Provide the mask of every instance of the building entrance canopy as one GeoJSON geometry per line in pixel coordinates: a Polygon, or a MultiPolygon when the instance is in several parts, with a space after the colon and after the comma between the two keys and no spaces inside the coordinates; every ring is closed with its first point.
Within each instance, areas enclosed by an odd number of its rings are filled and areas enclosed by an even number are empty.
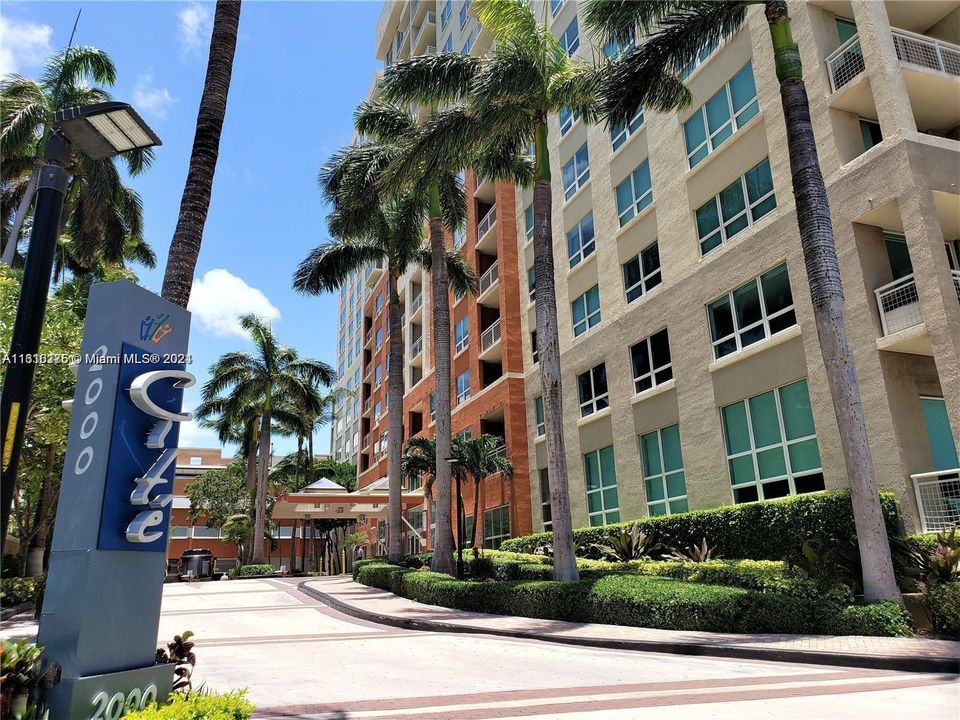
{"type": "MultiPolygon", "coordinates": [[[[295,493],[288,493],[280,497],[275,503],[272,514],[273,520],[296,519],[352,519],[362,522],[371,519],[386,518],[389,499],[388,486],[388,478],[384,477],[355,492],[349,492],[343,487],[328,479],[322,479],[295,493]]],[[[422,489],[413,492],[403,493],[401,497],[401,507],[405,509],[423,504],[425,500],[422,489]]]]}

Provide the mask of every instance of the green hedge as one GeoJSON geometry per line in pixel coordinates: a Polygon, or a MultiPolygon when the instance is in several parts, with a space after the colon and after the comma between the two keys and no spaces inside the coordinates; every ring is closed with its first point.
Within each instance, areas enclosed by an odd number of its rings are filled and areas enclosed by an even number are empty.
{"type": "Polygon", "coordinates": [[[671,578],[636,574],[607,574],[573,583],[546,581],[507,581],[485,582],[461,581],[423,569],[415,570],[383,562],[369,562],[356,568],[356,579],[363,584],[387,590],[416,601],[469,611],[549,619],[680,630],[763,633],[851,633],[890,636],[911,635],[909,620],[904,610],[896,605],[847,606],[824,597],[800,597],[782,592],[688,582],[671,578]]]}
{"type": "MultiPolygon", "coordinates": [[[[837,491],[795,496],[790,498],[655,517],[602,526],[576,529],[573,534],[580,554],[589,555],[591,544],[603,542],[611,531],[638,524],[641,530],[648,533],[655,532],[662,543],[675,547],[686,548],[705,539],[725,558],[764,560],[780,560],[805,539],[814,539],[829,546],[845,546],[856,541],[849,491],[837,491]]],[[[881,502],[889,535],[897,537],[903,536],[900,508],[895,495],[890,492],[880,492],[881,502]]],[[[528,553],[553,540],[552,533],[541,533],[505,540],[500,550],[528,553]]]]}
{"type": "Polygon", "coordinates": [[[272,575],[276,572],[276,568],[270,564],[250,564],[240,566],[236,573],[236,577],[248,577],[272,575]]]}
{"type": "Polygon", "coordinates": [[[155,704],[142,710],[123,715],[125,720],[248,720],[256,707],[245,698],[246,690],[240,690],[224,694],[201,693],[195,691],[187,694],[173,693],[168,703],[163,705],[155,704]]]}
{"type": "Polygon", "coordinates": [[[31,601],[38,602],[42,597],[45,577],[32,577],[28,578],[0,578],[0,605],[8,607],[31,601]]]}
{"type": "Polygon", "coordinates": [[[936,549],[938,545],[938,537],[936,533],[930,533],[926,534],[918,534],[907,537],[906,540],[922,552],[928,552],[936,549]]]}
{"type": "Polygon", "coordinates": [[[954,636],[960,637],[960,581],[939,583],[929,588],[927,595],[927,604],[933,626],[954,636]]]}

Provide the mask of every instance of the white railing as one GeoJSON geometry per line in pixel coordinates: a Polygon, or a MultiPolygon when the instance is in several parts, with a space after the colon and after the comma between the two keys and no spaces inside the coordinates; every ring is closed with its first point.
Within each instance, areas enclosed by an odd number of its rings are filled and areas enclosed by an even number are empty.
{"type": "Polygon", "coordinates": [[[416,339],[411,346],[409,356],[411,360],[419,356],[423,349],[423,335],[416,339]]]}
{"type": "Polygon", "coordinates": [[[486,351],[500,341],[501,337],[501,321],[498,319],[481,334],[481,352],[486,351]]]}
{"type": "Polygon", "coordinates": [[[913,273],[890,283],[875,289],[884,337],[921,323],[922,317],[917,290],[913,273]]]}
{"type": "Polygon", "coordinates": [[[479,291],[481,295],[498,281],[498,261],[495,261],[482,275],[479,282],[479,291]]]}
{"type": "Polygon", "coordinates": [[[411,317],[422,307],[423,301],[423,297],[422,293],[416,296],[411,302],[409,313],[411,317]]]}
{"type": "Polygon", "coordinates": [[[946,470],[911,475],[923,532],[938,532],[960,525],[960,467],[946,470]]]}
{"type": "Polygon", "coordinates": [[[480,221],[478,227],[478,240],[482,239],[496,223],[496,206],[492,206],[486,214],[480,221]]]}
{"type": "Polygon", "coordinates": [[[826,59],[826,63],[831,85],[831,91],[835,92],[848,83],[863,72],[865,67],[861,49],[859,35],[854,35],[829,55],[826,59]]]}
{"type": "Polygon", "coordinates": [[[960,301],[960,270],[951,270],[951,274],[953,279],[953,283],[958,297],[958,301],[960,301]]]}
{"type": "Polygon", "coordinates": [[[892,29],[893,40],[898,60],[923,67],[957,76],[960,76],[960,46],[931,37],[918,34],[899,29],[892,29]]]}

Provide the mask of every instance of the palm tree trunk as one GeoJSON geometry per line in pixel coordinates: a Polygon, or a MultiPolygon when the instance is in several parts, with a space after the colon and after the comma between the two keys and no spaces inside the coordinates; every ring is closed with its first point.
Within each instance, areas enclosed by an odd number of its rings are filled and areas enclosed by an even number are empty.
{"type": "Polygon", "coordinates": [[[44,573],[44,558],[47,545],[52,518],[54,467],[56,456],[56,450],[54,445],[48,444],[45,449],[45,468],[35,512],[34,530],[29,542],[26,571],[28,577],[41,577],[44,573]]]}
{"type": "Polygon", "coordinates": [[[401,556],[402,510],[401,500],[402,490],[401,464],[403,401],[403,349],[400,300],[396,286],[398,275],[392,267],[389,278],[388,299],[389,334],[388,407],[388,428],[389,438],[388,461],[388,486],[389,492],[388,515],[388,560],[396,562],[401,556]]]}
{"type": "Polygon", "coordinates": [[[248,490],[252,490],[256,488],[257,474],[257,462],[258,440],[257,417],[250,421],[248,432],[248,436],[246,476],[246,485],[248,490]]]}
{"type": "Polygon", "coordinates": [[[437,183],[432,183],[430,193],[430,239],[432,260],[431,275],[432,300],[433,308],[432,315],[435,358],[434,378],[436,452],[436,469],[434,478],[434,494],[436,498],[436,536],[433,541],[432,571],[454,574],[452,525],[451,520],[451,470],[447,458],[451,457],[451,364],[449,295],[441,210],[437,183]]]}
{"type": "Polygon", "coordinates": [[[552,235],[552,201],[551,178],[547,145],[547,125],[541,120],[536,129],[536,178],[533,193],[535,278],[535,306],[540,373],[542,383],[548,472],[552,522],[554,538],[554,579],[560,581],[575,581],[579,579],[576,562],[570,507],[563,422],[561,376],[552,235]]]}
{"type": "MultiPolygon", "coordinates": [[[[300,473],[302,460],[303,444],[303,436],[298,434],[297,439],[297,452],[295,460],[295,479],[294,486],[297,490],[301,489],[300,480],[300,473]]],[[[292,525],[291,533],[289,555],[289,572],[293,573],[296,559],[296,535],[297,521],[295,518],[292,525]]]]}
{"type": "Polygon", "coordinates": [[[261,417],[260,444],[258,455],[258,473],[255,506],[255,514],[251,563],[260,564],[266,561],[264,550],[264,535],[266,523],[266,495],[270,456],[271,414],[269,392],[265,409],[261,417]]]}
{"type": "MultiPolygon", "coordinates": [[[[241,8],[241,0],[217,0],[206,75],[199,109],[192,152],[177,223],[168,256],[162,292],[164,298],[185,308],[188,304],[209,206],[231,79],[241,8]]],[[[262,545],[262,537],[255,542],[257,546],[262,545]]]]}
{"type": "Polygon", "coordinates": [[[767,2],[766,13],[772,39],[787,133],[788,147],[799,230],[820,345],[838,423],[841,444],[845,458],[862,567],[865,600],[886,600],[902,602],[894,573],[886,529],[878,496],[878,491],[852,353],[846,337],[844,299],[827,195],[820,168],[798,48],[792,37],[785,2],[767,2]]]}
{"type": "Polygon", "coordinates": [[[9,235],[7,244],[4,248],[0,264],[11,266],[15,257],[19,236],[24,222],[35,194],[42,162],[37,160],[33,171],[19,203],[9,235]]]}
{"type": "Polygon", "coordinates": [[[313,434],[313,430],[311,427],[311,432],[308,438],[308,453],[307,462],[305,470],[305,480],[308,485],[312,484],[315,480],[314,451],[313,434]]]}

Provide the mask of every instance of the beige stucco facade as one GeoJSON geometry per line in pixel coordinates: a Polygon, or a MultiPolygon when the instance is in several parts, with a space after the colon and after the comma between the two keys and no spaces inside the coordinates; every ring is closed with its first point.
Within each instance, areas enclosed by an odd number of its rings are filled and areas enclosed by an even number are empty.
{"type": "MultiPolygon", "coordinates": [[[[562,135],[557,117],[550,124],[551,159],[555,180],[553,212],[566,445],[574,526],[589,524],[584,455],[612,446],[620,520],[649,513],[639,436],[678,423],[687,506],[694,509],[734,503],[721,408],[800,380],[806,380],[825,489],[845,487],[846,471],[814,318],[793,203],[785,127],[767,24],[759,7],[751,10],[747,24],[691,73],[687,82],[696,100],[688,110],[676,114],[647,113],[642,125],[614,152],[608,127],[577,122],[562,135]],[[797,322],[719,360],[712,345],[706,305],[785,262],[797,322]],[[701,253],[695,210],[768,157],[777,207],[708,253],[701,253]],[[760,110],[693,168],[689,167],[682,125],[750,61],[760,110]],[[635,390],[630,347],[664,328],[668,329],[673,378],[639,394],[635,390]],[[623,264],[656,241],[663,281],[630,303],[625,294],[623,264]],[[615,188],[643,162],[648,160],[653,201],[621,228],[615,188]],[[610,406],[581,418],[577,376],[604,363],[610,406]],[[566,234],[592,211],[596,250],[570,269],[566,234]],[[601,321],[575,337],[570,303],[596,285],[599,290],[601,321]],[[585,142],[589,153],[590,180],[565,200],[561,169],[585,142]]],[[[828,190],[846,300],[847,322],[879,485],[897,491],[912,529],[920,526],[912,476],[935,470],[920,397],[943,398],[953,439],[960,439],[960,268],[948,263],[948,245],[960,236],[960,54],[951,56],[960,40],[960,2],[790,2],[794,36],[800,47],[821,165],[828,190]],[[875,290],[895,280],[883,232],[905,235],[914,278],[901,279],[908,307],[898,306],[886,332],[875,290]],[[899,42],[944,53],[937,68],[898,59],[892,27],[909,32],[899,42]],[[837,16],[855,22],[859,45],[831,64],[826,61],[841,45],[837,16]],[[859,119],[878,122],[882,141],[867,149],[859,119]]],[[[532,302],[523,315],[529,436],[537,439],[535,401],[542,391],[529,336],[535,324],[532,302]]],[[[531,494],[535,528],[542,527],[540,486],[536,469],[547,466],[543,438],[530,442],[531,494]]],[[[567,0],[551,21],[559,37],[579,12],[575,1],[567,0]]],[[[582,27],[575,56],[587,61],[602,56],[582,27]]],[[[532,244],[518,231],[521,271],[533,265],[532,244]]],[[[518,227],[522,229],[531,191],[517,194],[518,227]]]]}

